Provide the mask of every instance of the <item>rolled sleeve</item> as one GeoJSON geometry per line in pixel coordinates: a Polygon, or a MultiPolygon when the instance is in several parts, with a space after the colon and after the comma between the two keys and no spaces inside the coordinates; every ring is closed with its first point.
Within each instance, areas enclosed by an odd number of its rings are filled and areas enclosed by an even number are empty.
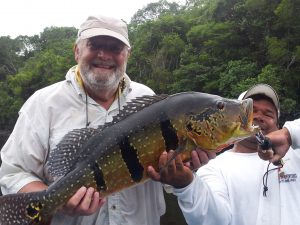
{"type": "Polygon", "coordinates": [[[2,163],[0,170],[0,182],[2,193],[5,194],[15,193],[19,191],[23,186],[31,182],[36,181],[41,181],[44,174],[44,161],[46,152],[44,147],[40,140],[39,132],[34,128],[33,123],[28,117],[26,112],[20,112],[19,118],[11,135],[1,151],[1,155],[2,163]]]}

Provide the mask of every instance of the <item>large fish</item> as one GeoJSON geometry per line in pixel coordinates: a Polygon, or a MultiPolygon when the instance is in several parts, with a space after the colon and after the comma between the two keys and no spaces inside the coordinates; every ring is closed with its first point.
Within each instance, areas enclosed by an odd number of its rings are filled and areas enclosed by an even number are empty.
{"type": "Polygon", "coordinates": [[[127,104],[115,118],[109,123],[96,129],[86,128],[74,130],[67,134],[54,150],[49,154],[50,173],[58,179],[45,190],[40,192],[11,194],[0,197],[0,221],[2,225],[29,224],[38,224],[48,221],[55,213],[81,186],[94,187],[100,192],[102,197],[140,183],[148,179],[146,171],[149,164],[157,168],[159,156],[163,151],[172,149],[182,154],[183,160],[188,160],[190,156],[190,151],[198,147],[210,151],[218,151],[227,144],[258,132],[256,127],[252,126],[253,114],[253,104],[251,99],[241,100],[243,101],[226,99],[219,96],[196,92],[186,92],[173,95],[148,96],[140,97],[127,104]]]}

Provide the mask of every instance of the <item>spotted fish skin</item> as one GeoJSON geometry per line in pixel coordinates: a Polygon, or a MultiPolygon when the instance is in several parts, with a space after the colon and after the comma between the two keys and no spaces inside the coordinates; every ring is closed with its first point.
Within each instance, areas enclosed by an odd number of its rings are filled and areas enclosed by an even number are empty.
{"type": "Polygon", "coordinates": [[[96,129],[92,128],[84,128],[70,131],[50,154],[49,158],[50,172],[54,177],[60,177],[44,191],[40,192],[7,195],[0,197],[0,221],[2,225],[23,224],[42,224],[50,219],[55,213],[57,209],[67,202],[70,197],[82,186],[93,187],[97,189],[103,197],[143,182],[148,179],[146,171],[149,164],[157,169],[159,156],[165,150],[175,149],[180,152],[184,160],[188,160],[190,156],[190,151],[198,147],[210,151],[220,150],[220,146],[251,135],[257,131],[252,125],[252,99],[242,101],[226,99],[219,96],[196,92],[186,92],[168,96],[146,96],[135,99],[130,103],[109,123],[96,129]]]}

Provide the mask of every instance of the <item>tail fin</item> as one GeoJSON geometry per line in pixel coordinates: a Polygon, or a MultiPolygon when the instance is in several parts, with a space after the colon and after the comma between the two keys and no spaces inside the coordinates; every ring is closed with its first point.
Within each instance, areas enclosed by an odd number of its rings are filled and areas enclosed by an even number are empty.
{"type": "Polygon", "coordinates": [[[43,192],[22,193],[6,195],[0,197],[0,225],[14,225],[18,224],[22,225],[43,224],[50,219],[48,218],[44,218],[41,214],[43,206],[44,208],[43,197],[46,191],[41,191],[43,192]]]}

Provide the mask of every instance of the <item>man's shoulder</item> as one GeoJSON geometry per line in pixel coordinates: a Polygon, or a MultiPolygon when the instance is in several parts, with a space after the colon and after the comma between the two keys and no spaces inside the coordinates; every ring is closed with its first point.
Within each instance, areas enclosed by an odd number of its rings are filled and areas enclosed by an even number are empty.
{"type": "Polygon", "coordinates": [[[224,151],[223,153],[216,155],[218,156],[214,159],[217,161],[224,161],[231,160],[234,156],[235,158],[237,154],[231,150],[227,150],[229,151],[224,151]]]}
{"type": "Polygon", "coordinates": [[[224,168],[228,167],[228,166],[233,164],[236,159],[237,155],[234,152],[230,151],[226,151],[221,154],[219,154],[216,158],[212,159],[205,165],[199,169],[201,171],[206,169],[209,170],[215,170],[213,169],[221,170],[224,168]]]}
{"type": "Polygon", "coordinates": [[[154,95],[154,91],[149,87],[143,84],[133,81],[131,81],[130,86],[130,92],[132,92],[132,94],[139,95],[139,96],[142,95],[154,95]]]}
{"type": "Polygon", "coordinates": [[[53,99],[53,96],[55,99],[59,99],[56,97],[61,96],[62,96],[66,94],[64,90],[63,91],[66,81],[61,81],[56,83],[55,83],[40,89],[34,92],[25,103],[23,107],[28,107],[32,105],[36,105],[37,106],[41,104],[43,105],[51,99],[53,99]]]}
{"type": "Polygon", "coordinates": [[[62,87],[66,82],[66,80],[62,80],[62,81],[57,82],[44,87],[36,91],[36,92],[41,93],[49,94],[47,93],[51,92],[51,94],[53,90],[57,90],[57,89],[62,87]]]}
{"type": "Polygon", "coordinates": [[[62,92],[65,86],[66,82],[64,79],[63,81],[62,81],[49,85],[38,90],[32,95],[34,96],[38,96],[42,95],[42,97],[45,97],[54,95],[58,94],[60,95],[64,94],[62,92]]]}

